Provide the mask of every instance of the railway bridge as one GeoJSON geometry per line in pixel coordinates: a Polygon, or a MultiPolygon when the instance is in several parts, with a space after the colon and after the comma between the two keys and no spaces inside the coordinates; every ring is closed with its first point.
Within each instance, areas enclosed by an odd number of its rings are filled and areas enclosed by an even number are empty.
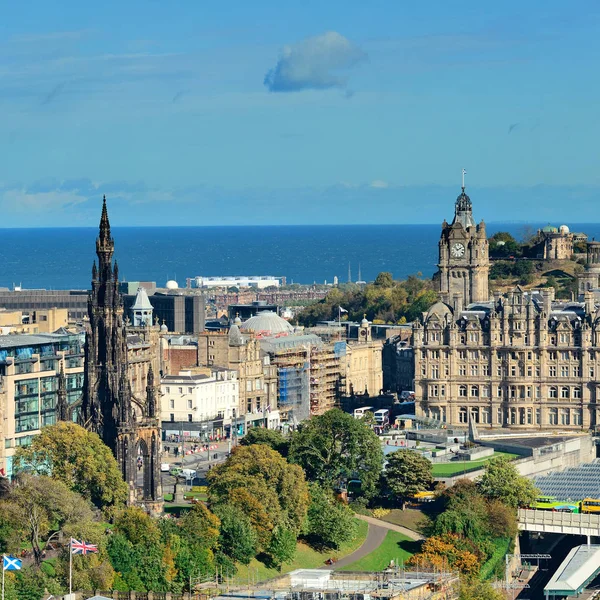
{"type": "Polygon", "coordinates": [[[590,537],[600,537],[600,514],[582,513],[574,513],[555,511],[528,509],[518,509],[518,525],[520,530],[543,533],[550,533],[586,536],[590,544],[590,537]]]}

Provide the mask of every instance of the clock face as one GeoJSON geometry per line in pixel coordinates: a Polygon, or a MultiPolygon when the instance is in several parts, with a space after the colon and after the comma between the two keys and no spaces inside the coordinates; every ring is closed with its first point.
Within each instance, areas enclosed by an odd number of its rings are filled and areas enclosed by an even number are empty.
{"type": "Polygon", "coordinates": [[[452,257],[459,258],[465,255],[465,248],[463,244],[457,242],[452,245],[451,250],[452,257]]]}

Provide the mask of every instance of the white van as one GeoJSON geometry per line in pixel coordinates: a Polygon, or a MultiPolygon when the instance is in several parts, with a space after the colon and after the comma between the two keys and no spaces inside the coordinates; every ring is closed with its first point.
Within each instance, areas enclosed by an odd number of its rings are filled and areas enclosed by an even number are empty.
{"type": "Polygon", "coordinates": [[[353,414],[354,418],[359,419],[364,418],[364,417],[367,412],[371,412],[373,411],[373,407],[367,406],[368,407],[363,407],[356,409],[355,409],[353,414]]]}
{"type": "Polygon", "coordinates": [[[375,423],[380,426],[386,426],[389,422],[389,410],[385,409],[382,409],[375,411],[374,416],[375,423]]]}
{"type": "Polygon", "coordinates": [[[196,478],[197,474],[196,470],[192,469],[182,469],[180,476],[184,478],[186,481],[190,481],[196,478]]]}

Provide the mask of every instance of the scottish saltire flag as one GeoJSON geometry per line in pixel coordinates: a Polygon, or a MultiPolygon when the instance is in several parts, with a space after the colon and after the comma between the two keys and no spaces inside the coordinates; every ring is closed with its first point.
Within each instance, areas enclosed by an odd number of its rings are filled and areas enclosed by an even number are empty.
{"type": "Polygon", "coordinates": [[[11,556],[3,556],[3,571],[14,571],[21,570],[22,566],[22,560],[18,559],[11,556]]]}
{"type": "Polygon", "coordinates": [[[89,553],[94,553],[98,551],[97,545],[87,543],[84,541],[79,541],[71,537],[71,553],[74,554],[85,555],[89,553]]]}

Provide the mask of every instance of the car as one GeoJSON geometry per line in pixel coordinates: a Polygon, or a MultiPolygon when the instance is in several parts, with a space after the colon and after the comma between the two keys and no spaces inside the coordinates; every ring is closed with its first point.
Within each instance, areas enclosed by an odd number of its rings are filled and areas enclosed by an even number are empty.
{"type": "Polygon", "coordinates": [[[169,463],[161,463],[160,467],[160,471],[163,472],[169,472],[171,467],[169,463]]]}
{"type": "Polygon", "coordinates": [[[182,470],[180,467],[176,467],[174,466],[170,468],[169,473],[170,475],[175,476],[175,477],[180,475],[182,470]]]}

